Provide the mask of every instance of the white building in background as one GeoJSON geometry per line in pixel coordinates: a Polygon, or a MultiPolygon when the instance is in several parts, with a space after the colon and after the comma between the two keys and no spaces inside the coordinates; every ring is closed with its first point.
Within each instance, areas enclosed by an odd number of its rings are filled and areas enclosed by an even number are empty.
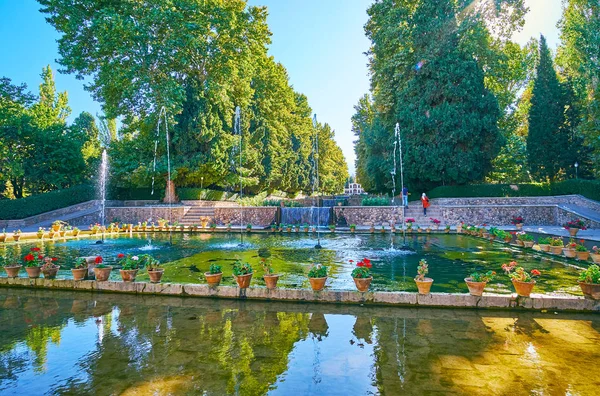
{"type": "Polygon", "coordinates": [[[347,187],[344,190],[345,195],[356,195],[365,194],[364,190],[359,183],[349,183],[347,187]]]}

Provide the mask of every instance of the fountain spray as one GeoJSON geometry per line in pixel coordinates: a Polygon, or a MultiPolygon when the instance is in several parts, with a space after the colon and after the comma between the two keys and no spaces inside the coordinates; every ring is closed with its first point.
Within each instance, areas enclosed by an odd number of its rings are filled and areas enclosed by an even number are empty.
{"type": "MultiPolygon", "coordinates": [[[[166,139],[167,163],[167,190],[171,189],[171,172],[170,149],[170,141],[168,127],[168,120],[165,106],[162,106],[159,112],[157,125],[154,152],[152,186],[151,195],[154,195],[155,175],[156,171],[157,155],[158,144],[160,136],[160,132],[161,124],[164,122],[165,135],[166,139]]],[[[169,209],[169,245],[172,245],[172,231],[171,227],[172,223],[172,197],[169,197],[168,201],[169,209]]]]}
{"type": "MultiPolygon", "coordinates": [[[[401,185],[404,189],[403,165],[402,142],[399,123],[396,123],[395,130],[395,139],[394,146],[396,149],[396,142],[398,145],[399,151],[400,167],[401,185]]],[[[402,223],[403,239],[403,245],[399,250],[411,251],[412,249],[407,245],[406,240],[406,231],[404,227],[405,219],[404,212],[405,214],[404,207],[401,212],[402,223]]],[[[396,159],[394,154],[394,159],[395,167],[396,169],[396,159]]],[[[394,177],[395,175],[395,168],[394,170],[394,177]]]]}
{"type": "Polygon", "coordinates": [[[240,228],[240,242],[239,246],[242,247],[244,246],[243,236],[244,238],[243,215],[243,205],[241,200],[243,197],[243,189],[242,166],[242,141],[241,118],[241,110],[239,106],[236,106],[235,110],[234,125],[234,135],[240,136],[239,137],[238,147],[239,153],[238,172],[240,188],[240,228]]]}
{"type": "MultiPolygon", "coordinates": [[[[102,228],[102,239],[97,241],[96,244],[103,244],[105,241],[105,231],[106,195],[108,172],[109,166],[108,159],[107,147],[109,147],[112,137],[109,128],[103,121],[99,136],[100,144],[103,149],[101,157],[101,162],[99,172],[99,186],[101,205],[100,221],[102,228]]],[[[102,122],[102,117],[98,116],[102,122]]]]}
{"type": "Polygon", "coordinates": [[[322,247],[320,243],[320,232],[319,228],[320,224],[319,196],[319,154],[318,131],[317,116],[315,113],[313,116],[313,128],[314,132],[313,147],[313,172],[314,170],[313,179],[313,196],[316,189],[317,211],[317,222],[316,227],[318,240],[316,246],[315,244],[315,249],[321,249],[322,247]]]}

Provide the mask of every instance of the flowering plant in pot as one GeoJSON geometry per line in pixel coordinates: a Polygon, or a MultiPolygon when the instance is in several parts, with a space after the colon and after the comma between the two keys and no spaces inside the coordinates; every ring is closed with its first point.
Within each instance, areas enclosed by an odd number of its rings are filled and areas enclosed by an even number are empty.
{"type": "Polygon", "coordinates": [[[550,252],[553,254],[558,255],[562,254],[562,251],[564,247],[563,239],[559,237],[555,237],[551,239],[550,244],[550,252]]]}
{"type": "Polygon", "coordinates": [[[13,231],[13,239],[16,243],[17,240],[18,242],[20,238],[22,233],[20,229],[13,231]]]}
{"type": "Polygon", "coordinates": [[[93,269],[95,275],[96,281],[107,281],[113,268],[112,266],[108,266],[104,264],[103,263],[104,259],[100,256],[97,256],[94,260],[95,267],[93,269]]]}
{"type": "Polygon", "coordinates": [[[209,286],[217,286],[220,284],[222,277],[222,267],[219,265],[212,263],[211,262],[209,269],[209,271],[204,274],[206,279],[209,286]]]}
{"type": "Polygon", "coordinates": [[[540,248],[541,251],[548,252],[550,251],[550,247],[552,240],[551,238],[547,237],[540,237],[538,240],[538,244],[540,248]]]}
{"type": "Polygon", "coordinates": [[[309,231],[309,224],[305,223],[304,223],[303,227],[304,231],[304,233],[308,233],[309,231]]]}
{"type": "Polygon", "coordinates": [[[28,274],[29,278],[39,278],[41,271],[41,266],[45,263],[44,257],[40,252],[41,249],[37,247],[31,247],[29,253],[23,257],[25,268],[28,274]]]}
{"type": "Polygon", "coordinates": [[[101,229],[101,225],[98,223],[94,223],[96,224],[92,224],[89,226],[89,230],[90,230],[93,235],[94,233],[94,235],[99,233],[101,229]]]}
{"type": "Polygon", "coordinates": [[[150,255],[146,254],[140,257],[141,266],[145,267],[149,276],[151,283],[160,283],[162,277],[165,270],[161,266],[160,261],[150,255]]]}
{"type": "Polygon", "coordinates": [[[460,222],[456,227],[456,232],[460,234],[461,232],[462,234],[464,222],[460,222]]]}
{"type": "Polygon", "coordinates": [[[336,228],[335,224],[330,224],[328,227],[331,233],[335,233],[336,228]]]}
{"type": "Polygon", "coordinates": [[[415,219],[413,218],[408,218],[404,220],[407,225],[407,227],[406,231],[410,233],[411,231],[412,233],[413,224],[415,223],[415,219]]]}
{"type": "Polygon", "coordinates": [[[496,239],[504,241],[506,243],[510,243],[512,240],[512,235],[508,232],[500,229],[496,229],[494,232],[496,239]]]}
{"type": "Polygon", "coordinates": [[[238,258],[233,265],[233,274],[236,281],[238,285],[241,289],[249,287],[253,273],[253,267],[248,263],[244,263],[238,258]]]}
{"type": "Polygon", "coordinates": [[[434,230],[438,230],[441,223],[442,222],[438,219],[434,218],[430,218],[431,223],[432,222],[434,230]]]}
{"type": "Polygon", "coordinates": [[[210,225],[210,229],[213,233],[216,230],[217,226],[217,224],[215,223],[211,223],[210,225]]]}
{"type": "Polygon", "coordinates": [[[56,220],[52,223],[51,227],[54,232],[59,232],[60,230],[65,224],[63,221],[60,220],[56,220]]]}
{"type": "Polygon", "coordinates": [[[247,232],[251,232],[252,228],[252,224],[250,223],[249,222],[246,226],[246,230],[247,232]]]}
{"type": "Polygon", "coordinates": [[[446,225],[444,231],[444,232],[448,234],[448,232],[449,234],[451,229],[450,225],[446,225]]]}
{"type": "Polygon", "coordinates": [[[484,273],[476,272],[472,273],[468,278],[465,278],[465,281],[469,290],[470,294],[474,296],[481,296],[487,283],[493,280],[496,273],[495,271],[488,271],[484,273]]]}
{"type": "Polygon", "coordinates": [[[2,231],[0,234],[0,243],[2,243],[6,241],[7,235],[6,230],[4,227],[2,231]]]}
{"type": "Polygon", "coordinates": [[[290,233],[292,230],[293,225],[291,224],[286,224],[286,232],[290,233]]]}
{"type": "Polygon", "coordinates": [[[586,261],[590,258],[590,253],[588,249],[584,246],[585,241],[584,240],[580,240],[580,244],[575,245],[576,256],[578,260],[586,261]]]}
{"type": "Polygon", "coordinates": [[[18,277],[19,272],[22,267],[23,266],[17,263],[18,259],[11,254],[7,253],[4,257],[0,256],[0,264],[4,269],[7,274],[7,278],[14,278],[18,277]]]}
{"type": "Polygon", "coordinates": [[[591,264],[586,270],[582,271],[579,277],[578,282],[583,294],[596,300],[600,299],[600,267],[595,264],[591,264]]]}
{"type": "Polygon", "coordinates": [[[261,264],[264,273],[263,276],[267,289],[275,289],[277,286],[277,282],[280,276],[279,274],[276,274],[274,269],[272,265],[271,259],[267,257],[261,257],[261,264]]]}
{"type": "MultiPolygon", "coordinates": [[[[372,265],[370,260],[368,258],[364,258],[358,262],[352,272],[352,276],[356,286],[359,292],[365,292],[368,290],[373,278],[371,272],[372,265]]],[[[350,260],[350,263],[353,263],[353,260],[350,260]]]]}
{"type": "Polygon", "coordinates": [[[130,254],[126,255],[121,253],[117,255],[116,263],[121,266],[120,270],[120,274],[124,282],[134,282],[141,263],[139,256],[130,254]]]}
{"type": "Polygon", "coordinates": [[[73,227],[72,231],[72,235],[76,237],[80,234],[81,230],[77,227],[73,227]]]}
{"type": "Polygon", "coordinates": [[[591,257],[593,262],[596,263],[600,263],[600,250],[597,246],[593,246],[592,249],[591,257]]]}
{"type": "Polygon", "coordinates": [[[55,279],[58,271],[60,268],[60,266],[56,265],[57,258],[44,257],[44,262],[41,267],[41,270],[44,276],[44,278],[49,279],[55,279]]]}
{"type": "Polygon", "coordinates": [[[88,267],[86,258],[82,257],[78,257],[75,261],[74,267],[71,270],[73,278],[73,280],[78,281],[84,280],[87,272],[88,270],[87,266],[88,267]]]}
{"type": "Polygon", "coordinates": [[[519,244],[527,248],[533,247],[534,241],[533,236],[528,234],[524,232],[517,232],[517,239],[520,243],[519,244]]]}
{"type": "Polygon", "coordinates": [[[566,229],[567,229],[572,237],[576,236],[580,229],[581,230],[585,230],[587,229],[584,221],[580,219],[576,219],[568,222],[562,225],[566,229]]]}
{"type": "Polygon", "coordinates": [[[429,294],[434,279],[425,277],[429,272],[428,267],[428,262],[424,259],[420,259],[417,269],[417,275],[414,279],[418,289],[418,293],[425,295],[429,294]]]}
{"type": "Polygon", "coordinates": [[[386,230],[385,229],[385,225],[382,224],[380,230],[381,233],[384,234],[386,230]]]}
{"type": "Polygon", "coordinates": [[[356,224],[350,224],[350,226],[349,227],[351,232],[354,233],[356,229],[356,224]]]}
{"type": "Polygon", "coordinates": [[[490,227],[488,231],[488,238],[492,241],[496,239],[498,231],[500,231],[495,227],[490,227]]]}
{"type": "Polygon", "coordinates": [[[518,263],[514,261],[507,264],[503,264],[502,268],[510,278],[516,291],[519,296],[529,297],[534,286],[536,282],[533,278],[537,277],[541,275],[541,271],[534,269],[528,272],[522,267],[517,267],[518,263]]]}
{"type": "MultiPolygon", "coordinates": [[[[158,221],[158,226],[159,230],[161,230],[167,226],[167,220],[163,218],[160,218],[156,221],[158,221]]],[[[205,226],[205,224],[203,224],[203,229],[205,226]]]]}
{"type": "Polygon", "coordinates": [[[511,223],[516,226],[517,229],[520,230],[522,229],[524,221],[524,218],[521,216],[513,216],[511,223]]]}
{"type": "Polygon", "coordinates": [[[39,227],[37,232],[36,233],[37,238],[39,239],[43,239],[44,233],[45,233],[45,229],[43,227],[39,227]]]}
{"type": "Polygon", "coordinates": [[[577,243],[572,239],[574,238],[570,238],[569,243],[568,242],[562,250],[562,251],[565,257],[570,258],[575,258],[577,255],[576,251],[577,243]]]}
{"type": "Polygon", "coordinates": [[[321,264],[313,264],[309,270],[307,275],[313,291],[321,291],[324,287],[327,280],[327,273],[328,271],[326,266],[321,264]]]}

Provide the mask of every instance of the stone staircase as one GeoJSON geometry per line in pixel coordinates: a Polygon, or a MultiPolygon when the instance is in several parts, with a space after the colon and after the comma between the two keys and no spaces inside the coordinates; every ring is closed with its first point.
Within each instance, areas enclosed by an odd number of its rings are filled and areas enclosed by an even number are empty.
{"type": "Polygon", "coordinates": [[[214,207],[192,206],[190,208],[180,221],[180,224],[187,226],[197,225],[201,225],[201,218],[205,217],[209,217],[211,222],[212,222],[215,216],[215,211],[214,207]]]}
{"type": "Polygon", "coordinates": [[[442,209],[432,204],[427,210],[427,216],[423,215],[423,210],[422,205],[419,201],[418,203],[411,202],[408,207],[405,211],[404,218],[415,218],[415,224],[424,227],[424,228],[432,224],[430,218],[433,218],[441,220],[443,224],[442,213],[442,209]]]}

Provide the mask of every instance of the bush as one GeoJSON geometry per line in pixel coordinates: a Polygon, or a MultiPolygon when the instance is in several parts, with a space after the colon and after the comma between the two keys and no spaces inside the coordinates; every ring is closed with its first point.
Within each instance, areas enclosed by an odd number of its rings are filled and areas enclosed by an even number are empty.
{"type": "Polygon", "coordinates": [[[271,199],[267,199],[262,202],[262,206],[272,206],[279,207],[281,204],[281,202],[284,202],[285,207],[302,207],[302,205],[300,202],[293,200],[283,200],[271,199]]]}
{"type": "Polygon", "coordinates": [[[388,198],[384,197],[367,197],[362,200],[362,206],[390,206],[390,201],[388,198]]]}
{"type": "Polygon", "coordinates": [[[54,191],[46,193],[15,200],[0,200],[0,220],[21,219],[54,210],[66,207],[95,199],[95,190],[93,186],[87,185],[82,185],[67,189],[54,191]]]}
{"type": "Polygon", "coordinates": [[[600,200],[600,180],[593,180],[571,179],[553,184],[521,184],[517,185],[501,184],[488,184],[457,186],[442,186],[435,188],[429,192],[428,197],[433,198],[492,197],[512,197],[543,196],[560,195],[579,194],[590,199],[596,200],[600,200]]]}

